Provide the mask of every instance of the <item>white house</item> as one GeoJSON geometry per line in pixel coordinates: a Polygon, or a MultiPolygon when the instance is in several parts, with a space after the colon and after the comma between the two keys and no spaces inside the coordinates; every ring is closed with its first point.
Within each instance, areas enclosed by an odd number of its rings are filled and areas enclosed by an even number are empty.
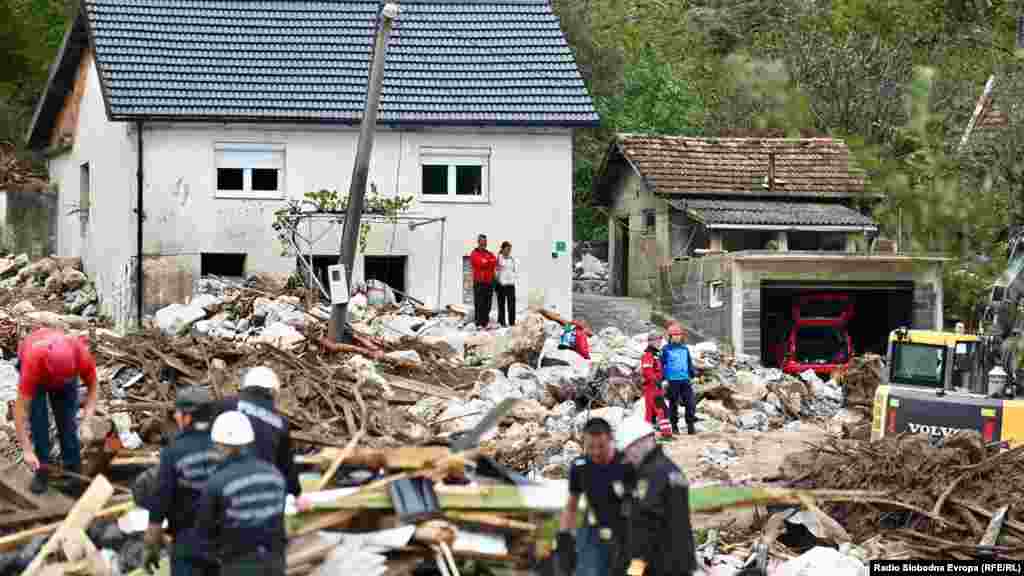
{"type": "MultiPolygon", "coordinates": [[[[146,312],[189,294],[193,279],[204,273],[231,275],[296,270],[295,252],[285,255],[272,225],[274,211],[307,192],[328,188],[348,192],[379,5],[378,0],[349,0],[343,3],[282,0],[255,3],[218,0],[86,0],[65,38],[28,136],[31,147],[46,153],[62,207],[57,239],[60,255],[81,257],[109,313],[130,293],[124,274],[134,268],[141,238],[146,312]],[[141,196],[144,219],[140,224],[136,207],[141,196]]],[[[414,196],[411,216],[446,218],[443,233],[439,222],[411,229],[405,224],[375,224],[366,252],[357,256],[353,279],[377,276],[430,305],[466,302],[463,261],[481,231],[490,237],[492,250],[507,239],[521,262],[519,301],[542,289],[547,306],[571,311],[572,131],[597,124],[598,118],[548,0],[405,0],[389,43],[378,131],[368,179],[382,195],[414,196]]],[[[324,258],[337,257],[341,228],[305,231],[320,238],[312,252],[324,258]]]]}

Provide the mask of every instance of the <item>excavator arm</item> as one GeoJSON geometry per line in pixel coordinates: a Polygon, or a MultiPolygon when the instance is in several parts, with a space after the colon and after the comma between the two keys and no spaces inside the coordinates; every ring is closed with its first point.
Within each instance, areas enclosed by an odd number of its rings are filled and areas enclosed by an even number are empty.
{"type": "Polygon", "coordinates": [[[992,366],[1001,366],[1007,374],[1011,385],[1009,389],[1015,388],[1024,367],[1020,364],[1024,357],[1024,339],[1020,338],[1021,330],[1020,324],[1021,318],[1020,309],[1024,302],[1024,230],[1019,230],[1011,236],[1009,244],[1009,256],[1007,268],[991,289],[987,306],[983,317],[986,326],[984,339],[986,364],[986,373],[992,366]]]}

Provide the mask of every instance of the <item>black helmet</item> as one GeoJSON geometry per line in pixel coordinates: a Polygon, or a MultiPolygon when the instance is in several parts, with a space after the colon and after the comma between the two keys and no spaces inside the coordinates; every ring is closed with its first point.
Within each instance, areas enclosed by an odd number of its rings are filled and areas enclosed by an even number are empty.
{"type": "Polygon", "coordinates": [[[212,402],[212,398],[210,394],[207,390],[196,387],[188,387],[178,391],[175,403],[175,409],[187,414],[194,414],[206,408],[212,402]]]}

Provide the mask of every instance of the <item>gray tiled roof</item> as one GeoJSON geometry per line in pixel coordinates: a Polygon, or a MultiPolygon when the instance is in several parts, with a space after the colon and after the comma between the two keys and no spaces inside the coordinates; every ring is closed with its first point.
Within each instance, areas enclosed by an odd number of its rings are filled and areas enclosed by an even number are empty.
{"type": "MultiPolygon", "coordinates": [[[[379,3],[375,0],[312,1],[308,0],[84,0],[112,119],[165,117],[169,119],[279,119],[350,123],[358,122],[362,112],[379,3]]],[[[595,125],[598,119],[573,57],[547,0],[403,0],[388,49],[379,120],[385,123],[460,124],[595,125]]]]}
{"type": "Polygon", "coordinates": [[[791,225],[796,226],[842,226],[875,227],[873,220],[842,204],[810,203],[773,201],[698,199],[668,200],[669,204],[675,208],[689,213],[708,226],[722,225],[779,226],[791,225]]]}

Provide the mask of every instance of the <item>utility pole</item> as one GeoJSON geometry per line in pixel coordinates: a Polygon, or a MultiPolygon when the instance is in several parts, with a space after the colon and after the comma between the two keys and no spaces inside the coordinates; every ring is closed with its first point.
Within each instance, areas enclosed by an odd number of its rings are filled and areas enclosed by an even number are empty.
{"type": "MultiPolygon", "coordinates": [[[[367,98],[361,123],[356,155],[350,185],[347,210],[344,222],[340,249],[341,260],[346,278],[346,286],[350,286],[365,199],[369,165],[374,143],[375,129],[382,86],[387,45],[394,19],[398,17],[398,4],[388,2],[382,9],[377,31],[375,44],[368,82],[367,98]]],[[[335,341],[339,343],[351,343],[351,334],[346,330],[347,318],[347,302],[343,304],[334,304],[332,308],[332,323],[335,330],[335,341]]]]}

